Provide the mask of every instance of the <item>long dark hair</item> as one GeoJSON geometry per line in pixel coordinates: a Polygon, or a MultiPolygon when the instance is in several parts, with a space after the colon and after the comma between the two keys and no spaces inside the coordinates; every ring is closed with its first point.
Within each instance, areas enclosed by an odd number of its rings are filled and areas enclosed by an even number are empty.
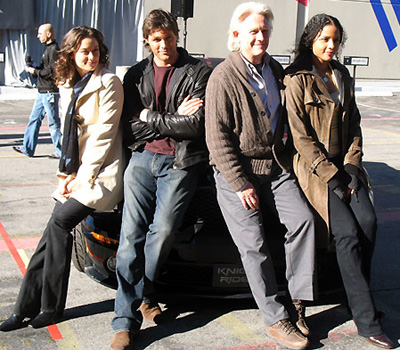
{"type": "Polygon", "coordinates": [[[54,68],[56,84],[64,84],[68,81],[73,84],[77,77],[75,65],[72,56],[78,50],[81,43],[84,38],[92,37],[96,39],[99,45],[100,56],[99,63],[108,68],[109,62],[109,51],[104,42],[104,35],[97,29],[85,26],[76,26],[64,35],[61,47],[57,61],[55,63],[54,68]]]}
{"type": "Polygon", "coordinates": [[[325,26],[329,25],[333,25],[339,30],[340,36],[340,45],[342,48],[347,38],[347,36],[343,28],[338,19],[330,15],[323,13],[322,14],[318,14],[312,17],[307,24],[304,29],[300,39],[296,47],[295,52],[295,57],[297,58],[300,56],[307,54],[311,54],[312,50],[312,47],[316,37],[320,34],[325,26]]]}

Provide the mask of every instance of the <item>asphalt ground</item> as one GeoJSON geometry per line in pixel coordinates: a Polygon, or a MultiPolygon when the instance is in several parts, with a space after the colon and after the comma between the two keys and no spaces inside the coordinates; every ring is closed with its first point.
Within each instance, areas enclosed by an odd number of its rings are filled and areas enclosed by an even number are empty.
{"type": "MultiPolygon", "coordinates": [[[[33,101],[2,100],[0,104],[0,322],[6,319],[12,312],[25,267],[40,237],[54,205],[51,195],[56,186],[55,173],[58,161],[46,158],[53,151],[46,121],[42,127],[35,158],[28,158],[13,151],[12,146],[21,144],[33,101]]],[[[400,160],[399,152],[400,136],[400,95],[390,97],[358,97],[357,101],[363,116],[362,124],[364,135],[364,164],[371,177],[375,194],[375,205],[379,221],[378,233],[372,271],[371,286],[377,308],[386,314],[382,321],[385,331],[397,345],[400,337],[400,160]]],[[[228,300],[184,297],[173,295],[166,295],[162,305],[168,315],[168,322],[157,326],[144,322],[142,331],[137,339],[137,349],[168,350],[245,350],[284,349],[266,336],[261,316],[252,299],[228,300]]],[[[28,327],[16,331],[0,334],[0,350],[33,349],[58,349],[62,350],[77,349],[94,350],[109,349],[113,334],[110,324],[113,314],[115,291],[98,284],[72,267],[67,305],[62,322],[54,326],[36,330],[28,327]]],[[[321,296],[307,308],[308,322],[312,331],[311,348],[363,350],[376,349],[359,336],[346,306],[343,291],[337,290],[321,296]]]]}

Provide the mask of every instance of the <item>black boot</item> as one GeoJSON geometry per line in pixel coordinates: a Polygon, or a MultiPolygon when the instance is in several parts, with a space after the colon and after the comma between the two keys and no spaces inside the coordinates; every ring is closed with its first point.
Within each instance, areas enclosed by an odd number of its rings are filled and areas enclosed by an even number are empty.
{"type": "Polygon", "coordinates": [[[34,328],[41,328],[55,323],[62,317],[63,311],[59,312],[55,311],[51,312],[41,312],[30,322],[30,326],[34,328]]]}
{"type": "Polygon", "coordinates": [[[12,314],[9,318],[0,325],[0,331],[6,332],[9,331],[15,330],[23,327],[24,326],[24,322],[25,316],[21,316],[16,314],[12,314]]]}

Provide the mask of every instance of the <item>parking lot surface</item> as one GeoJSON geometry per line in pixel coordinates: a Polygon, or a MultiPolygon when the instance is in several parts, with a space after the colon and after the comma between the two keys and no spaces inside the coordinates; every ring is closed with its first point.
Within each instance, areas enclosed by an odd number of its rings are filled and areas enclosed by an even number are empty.
{"type": "MultiPolygon", "coordinates": [[[[58,163],[46,157],[53,152],[46,119],[42,127],[36,157],[28,158],[13,151],[12,146],[21,144],[33,100],[0,101],[0,289],[0,322],[6,319],[12,312],[25,267],[40,237],[54,205],[51,195],[56,185],[55,173],[58,163]]],[[[374,191],[375,206],[379,221],[378,233],[372,271],[371,285],[377,308],[385,314],[382,322],[386,332],[397,345],[400,337],[400,197],[400,95],[390,97],[358,97],[357,101],[363,117],[362,122],[364,137],[364,164],[372,180],[374,191]]],[[[143,330],[137,339],[137,349],[166,350],[245,350],[284,349],[266,336],[261,316],[252,299],[222,299],[199,298],[175,295],[164,295],[162,302],[167,315],[165,323],[157,326],[147,323],[143,323],[143,330]]],[[[33,349],[43,350],[52,349],[68,350],[73,349],[96,350],[109,349],[113,334],[110,325],[113,314],[114,291],[91,280],[72,267],[67,305],[62,321],[56,325],[41,329],[24,328],[16,331],[0,334],[0,350],[33,349]]],[[[312,331],[311,348],[363,350],[376,349],[359,336],[346,306],[343,291],[338,289],[321,296],[307,308],[308,322],[312,331]]]]}

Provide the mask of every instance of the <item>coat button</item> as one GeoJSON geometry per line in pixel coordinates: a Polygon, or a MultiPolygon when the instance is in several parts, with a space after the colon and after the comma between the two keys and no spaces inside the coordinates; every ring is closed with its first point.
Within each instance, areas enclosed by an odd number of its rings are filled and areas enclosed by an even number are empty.
{"type": "Polygon", "coordinates": [[[91,183],[92,188],[95,184],[96,176],[95,177],[94,173],[88,181],[90,185],[91,183]]]}
{"type": "Polygon", "coordinates": [[[256,95],[256,94],[253,90],[251,93],[252,98],[253,97],[257,96],[256,95]]]}
{"type": "Polygon", "coordinates": [[[261,116],[265,116],[266,115],[265,111],[261,111],[261,114],[260,112],[261,116]]]}
{"type": "Polygon", "coordinates": [[[267,169],[271,169],[271,164],[267,164],[266,167],[267,169]]]}

